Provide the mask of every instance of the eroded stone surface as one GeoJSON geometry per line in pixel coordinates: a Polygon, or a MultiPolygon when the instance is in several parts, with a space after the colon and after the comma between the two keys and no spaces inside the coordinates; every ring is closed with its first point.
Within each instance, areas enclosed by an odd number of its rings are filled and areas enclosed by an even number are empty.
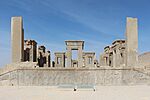
{"type": "Polygon", "coordinates": [[[35,69],[28,67],[30,68],[15,69],[17,70],[10,71],[0,76],[0,85],[9,85],[29,86],[50,85],[50,86],[61,85],[85,85],[83,86],[90,85],[92,86],[97,85],[131,85],[146,84],[148,85],[150,81],[150,75],[142,72],[143,71],[139,70],[133,69],[135,70],[127,69],[111,69],[113,68],[105,69],[55,69],[57,68],[50,69],[52,68],[44,69],[35,69]]]}
{"type": "Polygon", "coordinates": [[[37,43],[33,40],[29,40],[24,42],[24,39],[22,17],[13,17],[11,22],[12,46],[12,64],[7,64],[4,68],[0,69],[0,85],[8,85],[13,86],[11,85],[26,86],[46,86],[50,85],[54,86],[65,85],[72,85],[74,86],[79,85],[83,86],[92,85],[92,86],[99,85],[126,85],[149,84],[150,80],[150,70],[149,66],[150,64],[148,60],[149,58],[149,54],[146,54],[139,56],[140,61],[138,63],[138,31],[137,18],[128,17],[126,22],[126,40],[122,39],[116,40],[110,46],[106,46],[103,53],[101,54],[99,63],[94,52],[84,52],[84,40],[69,40],[65,41],[66,45],[66,52],[55,52],[55,61],[51,61],[50,51],[47,51],[45,46],[36,47],[37,43]],[[77,59],[73,59],[72,55],[72,50],[77,50],[77,59]],[[29,50],[28,54],[24,56],[26,50],[30,49],[29,50]],[[23,46],[25,42],[25,47],[23,46]]]}

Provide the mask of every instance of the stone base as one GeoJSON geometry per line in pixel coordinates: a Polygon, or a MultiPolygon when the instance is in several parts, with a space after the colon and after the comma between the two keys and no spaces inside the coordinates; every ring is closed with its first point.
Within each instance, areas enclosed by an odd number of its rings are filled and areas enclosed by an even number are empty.
{"type": "Polygon", "coordinates": [[[0,85],[19,86],[87,86],[106,85],[132,85],[147,84],[147,86],[150,82],[150,77],[148,74],[144,73],[138,69],[139,70],[133,69],[124,69],[120,68],[116,69],[110,68],[98,68],[90,69],[84,68],[79,69],[71,68],[70,69],[66,68],[62,69],[54,68],[36,68],[22,67],[20,68],[12,69],[4,72],[0,74],[0,85]]]}

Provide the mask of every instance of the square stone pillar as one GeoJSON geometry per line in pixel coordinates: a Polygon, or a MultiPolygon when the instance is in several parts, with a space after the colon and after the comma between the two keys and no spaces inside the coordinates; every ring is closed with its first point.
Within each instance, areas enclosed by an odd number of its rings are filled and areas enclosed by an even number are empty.
{"type": "Polygon", "coordinates": [[[109,66],[110,57],[109,54],[106,54],[106,66],[109,66]]]}
{"type": "Polygon", "coordinates": [[[36,62],[37,60],[37,54],[36,56],[37,52],[37,45],[36,41],[32,41],[32,46],[31,44],[32,48],[32,52],[31,50],[32,54],[31,52],[32,56],[31,60],[32,59],[31,61],[36,62]]]}
{"type": "MultiPolygon", "coordinates": [[[[122,61],[120,51],[118,46],[116,49],[115,58],[114,64],[115,63],[114,65],[116,65],[112,67],[119,67],[121,64],[121,59],[122,61]]],[[[113,57],[113,59],[114,59],[114,58],[113,57]]]]}
{"type": "Polygon", "coordinates": [[[110,52],[109,57],[109,66],[113,67],[113,54],[114,53],[110,52]]]}
{"type": "Polygon", "coordinates": [[[99,64],[101,66],[106,66],[106,60],[105,53],[104,53],[100,55],[99,64]]]}
{"type": "Polygon", "coordinates": [[[46,63],[47,67],[51,67],[51,60],[50,51],[47,51],[46,54],[46,63]]]}
{"type": "Polygon", "coordinates": [[[126,67],[135,67],[137,65],[138,61],[138,50],[137,52],[138,48],[138,24],[137,20],[138,22],[137,18],[135,18],[127,17],[126,28],[126,67]]]}
{"type": "Polygon", "coordinates": [[[24,59],[24,37],[23,24],[22,17],[12,17],[11,20],[11,40],[12,46],[11,44],[12,48],[11,46],[12,50],[12,62],[14,63],[18,62],[22,62],[24,59]]]}
{"type": "Polygon", "coordinates": [[[67,56],[67,67],[72,67],[71,63],[72,61],[72,51],[70,47],[67,47],[66,58],[67,56]]]}
{"type": "Polygon", "coordinates": [[[39,46],[38,49],[38,63],[39,67],[46,67],[47,65],[47,54],[45,46],[39,46]]]}
{"type": "Polygon", "coordinates": [[[78,50],[78,65],[79,67],[83,67],[83,58],[82,47],[79,47],[78,50]]]}
{"type": "Polygon", "coordinates": [[[116,62],[117,64],[116,59],[116,50],[113,50],[113,67],[116,67],[116,62]]]}

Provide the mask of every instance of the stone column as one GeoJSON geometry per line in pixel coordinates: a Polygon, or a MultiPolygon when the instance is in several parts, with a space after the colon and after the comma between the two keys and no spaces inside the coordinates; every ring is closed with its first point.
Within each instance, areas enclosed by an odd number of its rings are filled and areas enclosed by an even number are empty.
{"type": "Polygon", "coordinates": [[[110,57],[109,54],[106,54],[106,66],[109,66],[110,57]]]}
{"type": "Polygon", "coordinates": [[[72,57],[72,51],[70,47],[67,47],[67,54],[66,52],[67,56],[66,54],[67,58],[67,67],[72,67],[71,63],[72,57]]]}
{"type": "Polygon", "coordinates": [[[29,45],[31,46],[29,56],[29,61],[31,62],[35,61],[33,59],[33,51],[34,53],[33,49],[33,45],[29,45]]]}
{"type": "Polygon", "coordinates": [[[65,68],[65,51],[62,55],[62,64],[61,62],[63,68],[64,66],[65,68]]]}
{"type": "Polygon", "coordinates": [[[39,46],[38,49],[38,63],[40,67],[44,67],[47,66],[46,63],[46,56],[47,58],[46,54],[45,50],[46,50],[45,46],[39,46]]]}
{"type": "Polygon", "coordinates": [[[113,54],[111,52],[109,55],[109,66],[113,67],[113,54]]]}
{"type": "Polygon", "coordinates": [[[138,48],[138,25],[137,18],[132,18],[128,17],[127,19],[126,26],[126,67],[135,67],[137,65],[138,61],[138,50],[137,52],[138,48]]]}
{"type": "Polygon", "coordinates": [[[78,66],[81,67],[83,66],[83,56],[81,55],[83,55],[82,51],[82,47],[79,47],[78,50],[78,66]]]}
{"type": "Polygon", "coordinates": [[[117,48],[116,51],[116,65],[118,68],[121,64],[121,57],[119,48],[117,48]]]}
{"type": "Polygon", "coordinates": [[[23,24],[22,17],[12,17],[11,20],[11,35],[12,49],[12,61],[13,63],[18,62],[22,62],[24,59],[24,37],[23,24]]]}
{"type": "Polygon", "coordinates": [[[116,67],[116,62],[117,64],[116,59],[116,53],[114,49],[113,51],[113,67],[116,67]]]}
{"type": "Polygon", "coordinates": [[[86,54],[85,57],[85,67],[89,67],[89,58],[86,54]]]}
{"type": "Polygon", "coordinates": [[[100,54],[99,61],[100,66],[105,66],[105,61],[104,54],[100,54]]]}
{"type": "Polygon", "coordinates": [[[51,62],[50,55],[50,51],[47,51],[46,54],[46,63],[47,67],[51,67],[51,62]]]}
{"type": "Polygon", "coordinates": [[[125,66],[126,58],[126,52],[127,51],[123,50],[123,63],[125,66]]]}
{"type": "Polygon", "coordinates": [[[36,41],[33,41],[32,45],[33,51],[33,62],[36,62],[37,60],[37,45],[36,41]]]}
{"type": "Polygon", "coordinates": [[[88,61],[88,56],[85,55],[85,67],[87,67],[88,61]]]}

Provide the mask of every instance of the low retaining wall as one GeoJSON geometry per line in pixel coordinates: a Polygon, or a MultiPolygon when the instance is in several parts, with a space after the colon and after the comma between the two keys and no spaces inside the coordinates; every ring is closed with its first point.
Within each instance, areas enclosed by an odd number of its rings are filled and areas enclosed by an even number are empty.
{"type": "Polygon", "coordinates": [[[86,86],[105,85],[134,85],[145,84],[149,84],[150,80],[150,76],[137,70],[121,69],[79,69],[45,69],[27,68],[23,68],[21,69],[17,69],[9,71],[0,75],[0,85],[10,85],[29,86],[54,86],[71,85],[86,86]]]}

